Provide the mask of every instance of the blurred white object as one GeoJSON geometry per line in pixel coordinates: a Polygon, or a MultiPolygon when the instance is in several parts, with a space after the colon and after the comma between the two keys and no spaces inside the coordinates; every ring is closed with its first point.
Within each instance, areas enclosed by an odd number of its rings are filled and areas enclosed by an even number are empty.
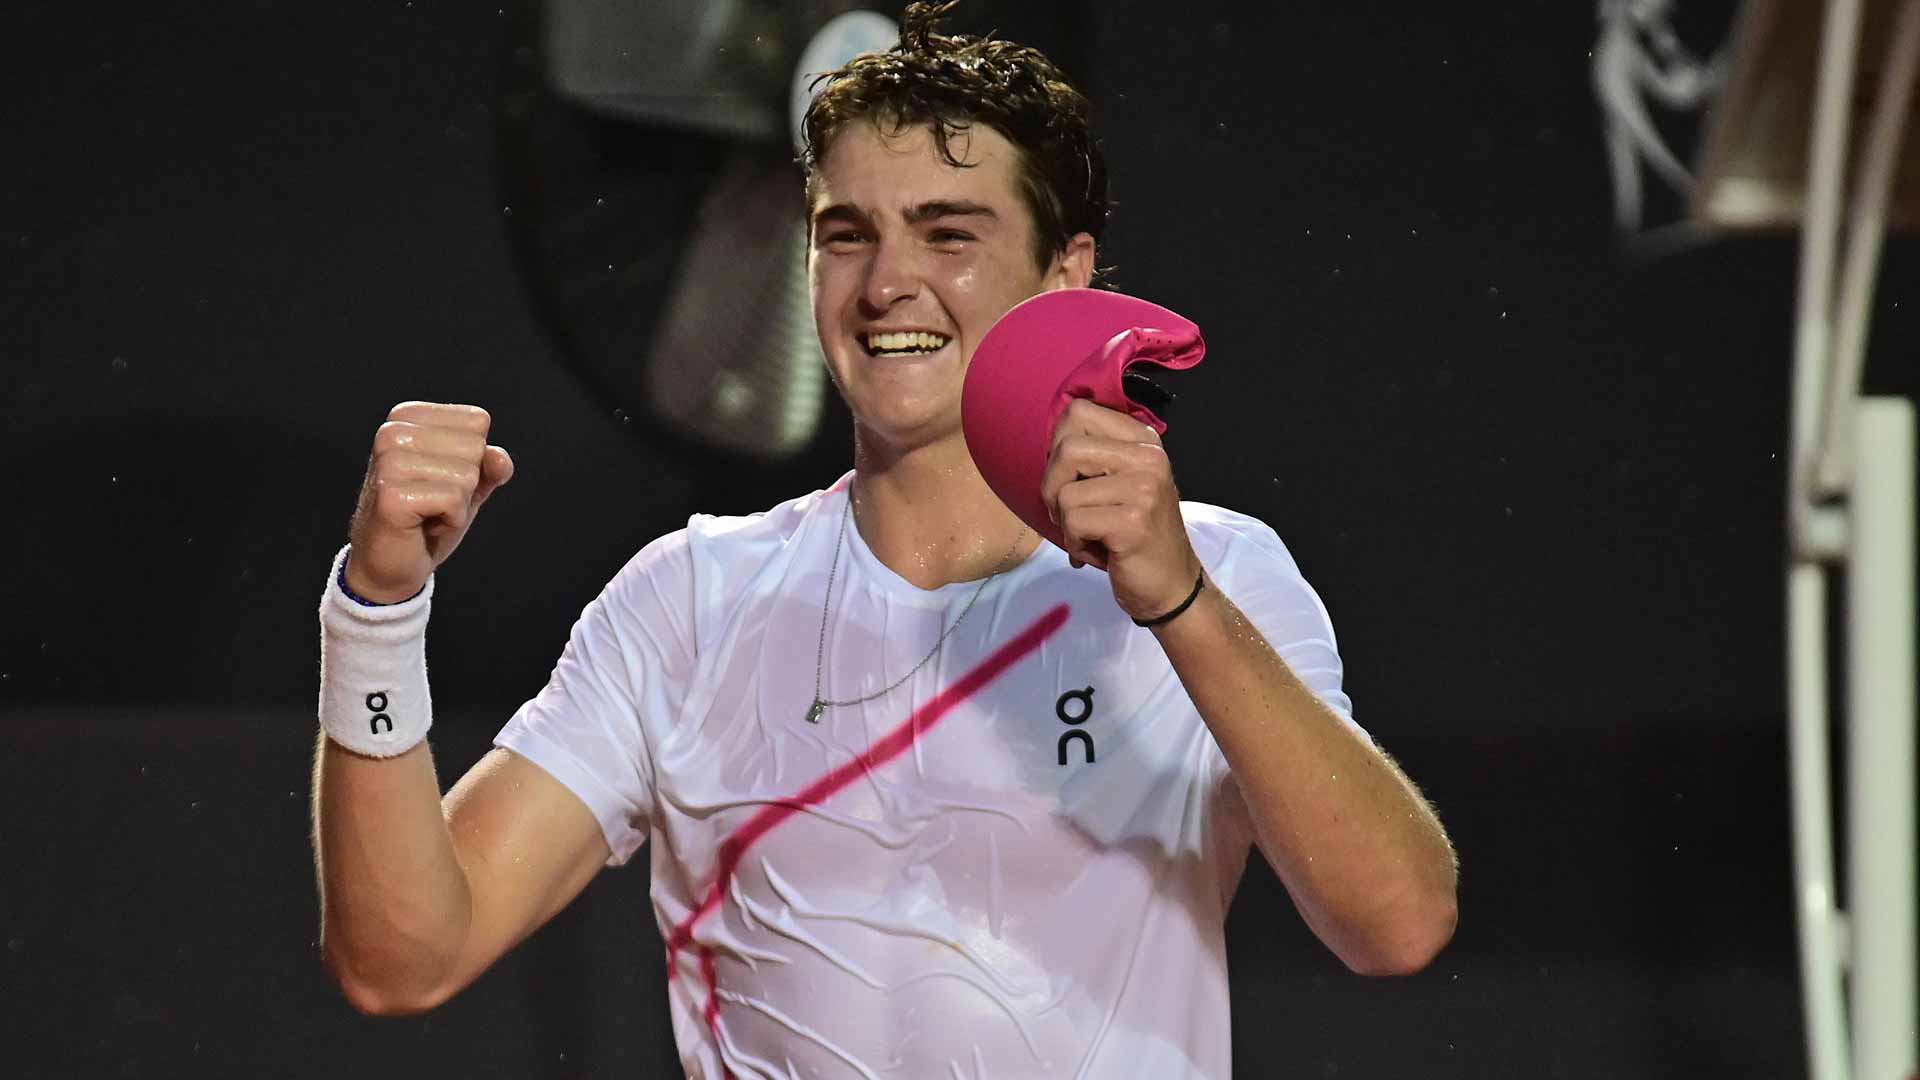
{"type": "Polygon", "coordinates": [[[1796,908],[1809,1073],[1813,1080],[1905,1080],[1916,1069],[1917,965],[1915,930],[1915,420],[1911,401],[1861,395],[1864,353],[1885,230],[1920,225],[1920,146],[1908,137],[1920,64],[1920,0],[1746,0],[1735,32],[1726,90],[1713,110],[1692,217],[1718,228],[1799,227],[1801,232],[1786,500],[1789,542],[1787,656],[1796,908]],[[1846,896],[1836,896],[1829,747],[1828,572],[1837,566],[1845,571],[1846,780],[1846,896]]]}
{"type": "Polygon", "coordinates": [[[1643,201],[1640,170],[1642,161],[1680,191],[1691,196],[1694,179],[1665,142],[1649,111],[1648,100],[1670,109],[1696,109],[1716,91],[1722,80],[1719,60],[1703,62],[1688,54],[1669,25],[1670,0],[1599,0],[1600,35],[1592,55],[1594,88],[1603,112],[1614,195],[1615,224],[1622,232],[1633,233],[1640,228],[1643,201]]]}
{"type": "Polygon", "coordinates": [[[794,71],[789,98],[791,132],[796,152],[804,152],[804,117],[816,94],[816,81],[822,75],[838,69],[858,55],[890,49],[898,40],[900,31],[892,19],[873,11],[855,10],[838,15],[820,28],[804,48],[794,71]]]}

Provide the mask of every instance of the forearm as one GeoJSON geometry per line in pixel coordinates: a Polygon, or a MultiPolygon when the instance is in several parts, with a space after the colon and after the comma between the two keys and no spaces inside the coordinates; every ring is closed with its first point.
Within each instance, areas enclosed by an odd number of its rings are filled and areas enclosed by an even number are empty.
{"type": "Polygon", "coordinates": [[[1190,610],[1154,631],[1230,766],[1253,822],[1257,842],[1314,930],[1352,969],[1368,973],[1417,971],[1450,938],[1455,920],[1455,864],[1451,845],[1430,807],[1403,773],[1303,685],[1237,607],[1210,584],[1190,610]]]}
{"type": "Polygon", "coordinates": [[[424,742],[394,758],[378,759],[356,756],[323,735],[316,755],[314,785],[316,871],[321,895],[323,956],[355,1006],[371,1012],[411,1011],[438,1003],[473,920],[471,894],[448,829],[429,746],[424,742]]]}

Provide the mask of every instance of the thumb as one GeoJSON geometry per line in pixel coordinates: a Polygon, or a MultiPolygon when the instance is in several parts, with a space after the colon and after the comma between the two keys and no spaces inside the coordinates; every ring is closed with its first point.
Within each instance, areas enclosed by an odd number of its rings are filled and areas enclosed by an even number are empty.
{"type": "Polygon", "coordinates": [[[510,454],[501,446],[489,445],[485,448],[481,465],[481,477],[472,502],[472,509],[477,510],[497,490],[508,483],[514,475],[515,467],[510,454]]]}

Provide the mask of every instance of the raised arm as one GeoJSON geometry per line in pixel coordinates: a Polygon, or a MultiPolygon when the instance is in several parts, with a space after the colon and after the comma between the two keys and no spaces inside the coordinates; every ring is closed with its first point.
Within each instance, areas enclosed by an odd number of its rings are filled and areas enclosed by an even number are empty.
{"type": "Polygon", "coordinates": [[[576,896],[610,854],[595,817],[573,793],[538,767],[504,750],[494,750],[442,798],[426,735],[431,716],[423,654],[432,573],[458,546],[480,505],[513,474],[506,451],[486,443],[490,417],[475,407],[411,402],[396,407],[378,433],[350,538],[322,599],[322,731],[313,775],[314,845],[322,908],[321,944],[324,961],[352,1004],[365,1013],[400,1014],[426,1010],[449,998],[576,896]]]}
{"type": "Polygon", "coordinates": [[[1061,524],[1071,560],[1107,570],[1117,604],[1131,617],[1152,630],[1227,761],[1249,812],[1257,843],[1312,929],[1351,969],[1364,974],[1406,974],[1423,969],[1453,935],[1457,918],[1457,868],[1451,844],[1430,806],[1398,767],[1315,696],[1238,607],[1205,578],[1186,531],[1166,454],[1154,430],[1121,413],[1079,400],[1066,411],[1058,425],[1042,494],[1061,524]]]}

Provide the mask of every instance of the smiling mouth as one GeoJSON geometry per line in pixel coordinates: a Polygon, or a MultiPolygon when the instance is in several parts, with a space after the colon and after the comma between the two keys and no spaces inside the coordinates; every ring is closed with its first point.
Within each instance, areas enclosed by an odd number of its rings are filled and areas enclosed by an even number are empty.
{"type": "Polygon", "coordinates": [[[908,357],[929,355],[945,347],[952,340],[944,335],[927,332],[862,333],[856,337],[864,350],[872,357],[908,357]]]}

